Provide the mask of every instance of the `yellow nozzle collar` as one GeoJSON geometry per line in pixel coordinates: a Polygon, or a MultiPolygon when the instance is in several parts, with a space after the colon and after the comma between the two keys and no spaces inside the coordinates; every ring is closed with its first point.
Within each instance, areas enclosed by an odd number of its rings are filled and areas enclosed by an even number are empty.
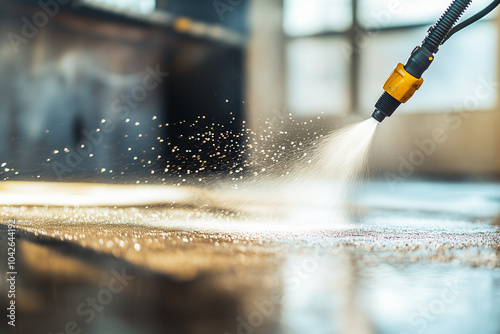
{"type": "Polygon", "coordinates": [[[397,100],[403,103],[407,102],[413,95],[415,91],[419,89],[423,82],[422,78],[418,79],[409,74],[404,68],[403,64],[399,63],[396,67],[394,71],[389,77],[383,87],[384,90],[397,100]]]}

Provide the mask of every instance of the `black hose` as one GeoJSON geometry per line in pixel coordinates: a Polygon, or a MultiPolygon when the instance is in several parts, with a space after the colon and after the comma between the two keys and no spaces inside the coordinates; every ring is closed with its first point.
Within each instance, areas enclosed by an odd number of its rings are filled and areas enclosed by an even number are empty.
{"type": "MultiPolygon", "coordinates": [[[[476,21],[494,9],[500,2],[500,0],[496,0],[491,4],[480,12],[462,23],[455,26],[455,25],[473,0],[454,0],[434,26],[428,30],[428,34],[420,46],[415,48],[404,66],[406,72],[415,78],[420,78],[429,67],[434,59],[434,54],[439,50],[439,46],[448,38],[455,33],[476,21]]],[[[390,117],[400,105],[402,100],[394,97],[386,90],[381,96],[375,105],[375,110],[371,116],[379,122],[382,122],[386,117],[390,117]]],[[[415,88],[412,92],[408,91],[410,95],[405,101],[414,93],[415,88]]]]}
{"type": "Polygon", "coordinates": [[[499,5],[500,5],[500,0],[495,0],[489,5],[485,8],[476,14],[472,16],[466,20],[458,24],[454,27],[452,28],[450,32],[441,44],[445,42],[452,36],[459,31],[474,23],[482,18],[488,14],[492,11],[499,5]]]}
{"type": "Polygon", "coordinates": [[[422,47],[424,47],[428,50],[433,54],[437,52],[440,46],[450,32],[453,27],[460,18],[467,8],[472,1],[473,0],[455,0],[448,8],[435,25],[430,28],[429,33],[423,42],[422,47]]]}

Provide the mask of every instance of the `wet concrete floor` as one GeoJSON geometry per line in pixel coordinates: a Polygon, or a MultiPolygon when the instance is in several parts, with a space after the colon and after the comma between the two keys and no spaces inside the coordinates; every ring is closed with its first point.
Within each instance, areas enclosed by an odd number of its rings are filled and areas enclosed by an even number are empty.
{"type": "MultiPolygon", "coordinates": [[[[16,325],[14,329],[7,325],[5,310],[8,286],[4,278],[0,283],[0,332],[35,333],[182,333],[440,333],[500,333],[500,184],[412,182],[391,189],[387,184],[373,182],[364,186],[346,208],[316,207],[312,208],[280,207],[280,215],[271,215],[263,202],[238,199],[234,196],[193,188],[69,185],[4,184],[0,192],[1,213],[0,230],[1,246],[6,248],[8,220],[16,221],[16,325]]],[[[0,263],[2,274],[7,272],[7,257],[3,248],[0,263]]]]}

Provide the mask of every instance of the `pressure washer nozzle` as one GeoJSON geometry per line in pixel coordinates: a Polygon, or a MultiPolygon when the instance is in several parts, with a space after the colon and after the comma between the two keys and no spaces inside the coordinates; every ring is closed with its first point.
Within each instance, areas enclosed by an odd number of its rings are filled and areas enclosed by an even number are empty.
{"type": "Polygon", "coordinates": [[[375,109],[371,116],[376,120],[381,123],[385,118],[386,117],[382,112],[377,109],[375,109]]]}
{"type": "MultiPolygon", "coordinates": [[[[428,30],[428,34],[420,46],[417,46],[412,52],[405,65],[401,63],[398,64],[383,86],[384,91],[375,105],[375,110],[371,116],[380,123],[387,117],[390,117],[402,103],[406,103],[420,87],[423,82],[422,74],[429,68],[434,59],[434,54],[438,52],[440,45],[445,42],[447,37],[450,33],[457,22],[473,0],[454,0],[437,23],[428,30]]],[[[491,8],[498,6],[498,1],[494,1],[495,5],[491,8]]],[[[464,27],[474,22],[470,21],[464,27]]]]}
{"type": "Polygon", "coordinates": [[[390,117],[402,103],[390,95],[387,91],[384,91],[375,105],[375,111],[372,113],[372,117],[378,121],[378,122],[382,122],[386,117],[390,117]]]}

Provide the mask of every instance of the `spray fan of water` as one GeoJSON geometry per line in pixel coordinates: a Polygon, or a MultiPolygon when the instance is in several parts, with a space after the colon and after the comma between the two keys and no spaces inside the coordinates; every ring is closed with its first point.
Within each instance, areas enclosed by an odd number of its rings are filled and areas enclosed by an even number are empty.
{"type": "Polygon", "coordinates": [[[287,175],[284,177],[266,178],[258,176],[246,181],[238,190],[229,195],[219,194],[218,197],[225,206],[231,206],[238,211],[250,211],[255,208],[254,212],[263,213],[267,207],[267,213],[287,212],[293,216],[294,208],[317,210],[323,208],[330,209],[343,206],[347,204],[355,191],[356,187],[366,172],[366,162],[373,137],[378,123],[372,118],[365,121],[347,126],[328,135],[298,158],[291,163],[276,163],[272,169],[287,175]]]}

